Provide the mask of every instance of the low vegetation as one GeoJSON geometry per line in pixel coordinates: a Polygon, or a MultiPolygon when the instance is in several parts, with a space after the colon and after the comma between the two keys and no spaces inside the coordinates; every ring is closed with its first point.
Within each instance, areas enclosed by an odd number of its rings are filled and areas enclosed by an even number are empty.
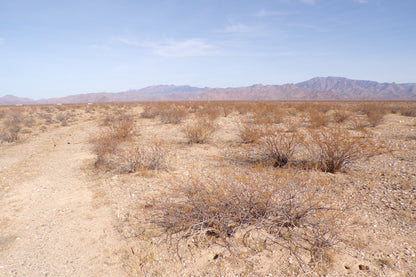
{"type": "Polygon", "coordinates": [[[415,195],[416,139],[415,102],[171,102],[66,106],[0,107],[0,137],[2,146],[10,145],[51,128],[63,128],[82,121],[94,122],[95,128],[91,130],[91,149],[95,155],[95,178],[103,179],[102,190],[114,209],[116,228],[125,240],[126,247],[119,250],[119,258],[132,275],[145,276],[391,276],[412,276],[416,274],[415,241],[416,224],[415,195]]]}

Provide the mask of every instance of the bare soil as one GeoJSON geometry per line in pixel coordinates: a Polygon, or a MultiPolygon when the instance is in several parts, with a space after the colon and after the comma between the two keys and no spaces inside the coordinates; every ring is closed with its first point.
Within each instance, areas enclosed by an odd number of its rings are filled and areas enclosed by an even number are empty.
{"type": "Polygon", "coordinates": [[[89,137],[91,129],[95,127],[93,122],[79,122],[75,125],[57,128],[40,134],[21,143],[2,147],[0,162],[0,178],[1,190],[0,213],[0,276],[125,276],[122,266],[114,254],[122,243],[112,224],[112,213],[106,205],[98,205],[86,167],[95,159],[90,150],[89,137]]]}

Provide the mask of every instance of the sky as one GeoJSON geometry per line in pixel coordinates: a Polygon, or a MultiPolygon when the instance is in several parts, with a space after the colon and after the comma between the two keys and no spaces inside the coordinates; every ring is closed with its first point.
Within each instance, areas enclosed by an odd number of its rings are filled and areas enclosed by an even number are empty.
{"type": "Polygon", "coordinates": [[[236,87],[256,84],[273,85],[301,82],[317,76],[336,76],[381,82],[416,83],[416,0],[161,0],[0,0],[0,97],[7,94],[38,99],[94,92],[117,92],[163,84],[186,85],[201,87],[236,87]]]}

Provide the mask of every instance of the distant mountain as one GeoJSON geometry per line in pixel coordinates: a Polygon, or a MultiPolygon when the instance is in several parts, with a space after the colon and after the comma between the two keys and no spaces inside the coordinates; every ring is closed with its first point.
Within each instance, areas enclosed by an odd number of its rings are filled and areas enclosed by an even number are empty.
{"type": "Polygon", "coordinates": [[[277,85],[263,85],[260,84],[247,87],[229,88],[208,88],[192,93],[177,95],[171,95],[172,99],[179,100],[198,101],[211,100],[215,101],[230,100],[257,101],[290,100],[343,100],[344,98],[342,94],[326,91],[322,91],[306,88],[299,88],[293,84],[277,85]]]}
{"type": "Polygon", "coordinates": [[[310,80],[296,84],[296,86],[303,88],[308,88],[323,91],[328,91],[340,93],[348,99],[360,100],[361,99],[390,100],[405,100],[416,99],[416,84],[379,83],[374,81],[359,80],[355,80],[339,77],[317,77],[310,80]]]}
{"type": "Polygon", "coordinates": [[[259,84],[247,87],[225,88],[202,88],[187,86],[164,85],[152,86],[141,89],[115,93],[90,93],[73,95],[59,98],[53,98],[37,101],[25,98],[21,98],[10,95],[0,97],[0,105],[31,104],[48,104],[91,103],[122,102],[157,101],[194,101],[217,100],[243,100],[247,101],[288,100],[399,100],[416,100],[416,84],[377,83],[373,81],[355,80],[339,77],[317,77],[310,80],[295,84],[273,85],[263,85],[259,84]]]}
{"type": "Polygon", "coordinates": [[[31,99],[27,98],[22,98],[11,95],[7,95],[0,97],[0,105],[16,105],[23,104],[21,105],[35,104],[35,101],[31,99]]]}

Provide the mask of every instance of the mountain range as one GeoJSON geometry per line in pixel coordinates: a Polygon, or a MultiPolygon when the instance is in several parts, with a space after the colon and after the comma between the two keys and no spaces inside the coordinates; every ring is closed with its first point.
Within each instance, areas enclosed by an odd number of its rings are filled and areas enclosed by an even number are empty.
{"type": "Polygon", "coordinates": [[[22,98],[11,95],[0,97],[0,105],[60,104],[79,103],[135,102],[148,101],[203,101],[208,100],[212,101],[219,100],[228,101],[232,100],[251,101],[284,100],[416,100],[416,83],[397,84],[395,83],[379,83],[374,81],[358,80],[353,80],[341,77],[316,77],[310,80],[294,84],[274,85],[263,85],[259,84],[246,87],[222,88],[202,88],[187,86],[163,85],[152,86],[141,89],[114,93],[90,93],[73,95],[59,98],[52,98],[39,100],[35,100],[27,98],[22,98]]]}

